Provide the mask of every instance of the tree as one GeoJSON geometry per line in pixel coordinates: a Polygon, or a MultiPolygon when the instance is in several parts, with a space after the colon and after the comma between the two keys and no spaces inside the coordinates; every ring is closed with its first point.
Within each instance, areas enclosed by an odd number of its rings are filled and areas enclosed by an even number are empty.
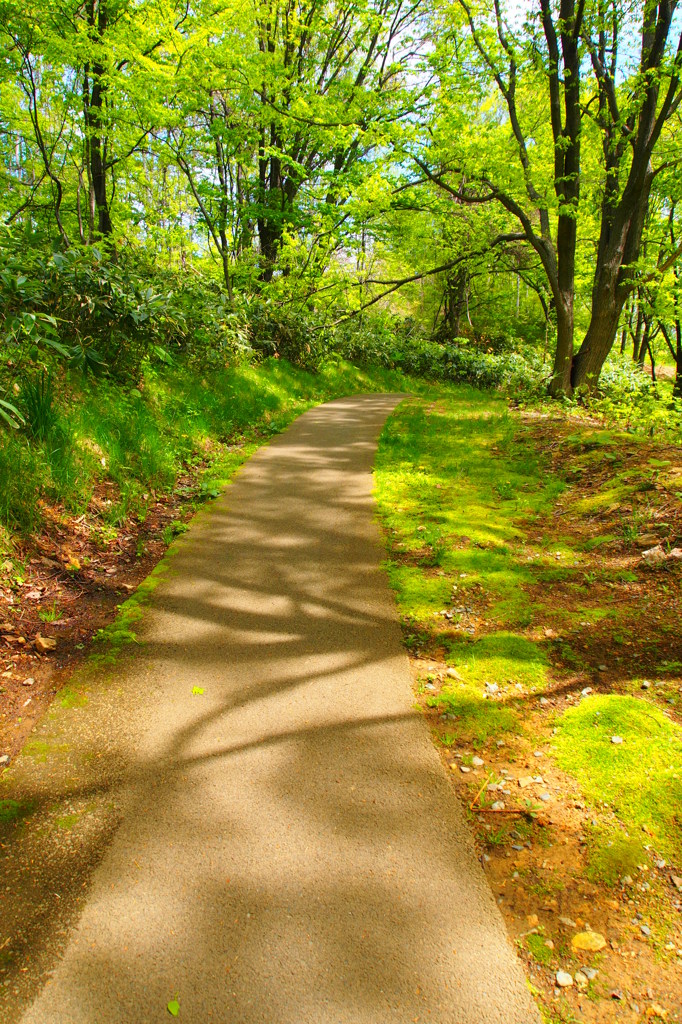
{"type": "MultiPolygon", "coordinates": [[[[436,112],[436,126],[422,152],[411,152],[424,177],[468,204],[498,202],[518,224],[525,239],[538,255],[548,282],[558,327],[551,392],[570,394],[575,387],[594,386],[615,338],[623,304],[637,282],[636,268],[652,182],[666,162],[656,167],[653,162],[664,126],[678,108],[681,98],[679,74],[682,58],[682,35],[675,49],[671,38],[676,0],[639,4],[639,60],[637,70],[629,73],[628,55],[619,52],[620,34],[633,26],[616,0],[558,0],[539,0],[539,9],[521,26],[511,27],[511,18],[497,0],[492,15],[474,9],[468,0],[458,0],[464,22],[450,22],[450,35],[435,54],[443,91],[472,86],[478,103],[485,98],[491,111],[487,124],[474,112],[474,131],[456,132],[450,103],[436,112]],[[601,141],[600,202],[597,211],[599,241],[595,255],[590,320],[578,353],[574,356],[576,259],[580,225],[585,220],[585,203],[581,195],[582,150],[596,130],[601,141]],[[540,97],[551,128],[551,147],[536,110],[540,97]],[[504,107],[498,108],[488,100],[490,86],[497,90],[504,107]],[[454,46],[460,58],[455,67],[446,59],[454,46]],[[590,59],[591,77],[585,67],[585,56],[590,59]]],[[[675,251],[657,269],[663,273],[681,253],[675,251]]],[[[462,107],[454,111],[454,120],[461,130],[462,107]]]]}

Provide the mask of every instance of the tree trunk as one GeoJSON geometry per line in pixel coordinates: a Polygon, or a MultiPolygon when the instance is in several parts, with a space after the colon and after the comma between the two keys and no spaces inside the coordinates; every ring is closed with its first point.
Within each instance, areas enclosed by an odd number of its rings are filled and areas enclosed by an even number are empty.
{"type": "Polygon", "coordinates": [[[676,322],[676,375],[673,390],[673,398],[682,399],[682,326],[678,318],[676,322]]]}
{"type": "MultiPolygon", "coordinates": [[[[83,89],[84,116],[86,131],[86,152],[90,190],[91,228],[93,235],[109,236],[113,230],[107,194],[107,141],[103,134],[103,111],[105,99],[105,88],[104,83],[105,68],[99,60],[95,60],[92,65],[87,63],[84,70],[83,89]]],[[[102,0],[96,5],[94,0],[90,0],[87,13],[89,25],[98,42],[102,43],[108,24],[106,2],[102,0]]]]}
{"type": "Polygon", "coordinates": [[[572,391],[571,372],[573,353],[574,325],[574,318],[573,295],[569,292],[561,297],[560,301],[555,302],[555,306],[557,321],[557,341],[552,376],[548,390],[551,397],[570,396],[572,391]]]}
{"type": "Polygon", "coordinates": [[[590,390],[596,386],[604,363],[614,343],[623,306],[627,296],[627,291],[620,287],[618,281],[621,264],[615,260],[604,264],[598,271],[598,276],[593,290],[591,318],[586,334],[579,351],[574,359],[571,377],[573,389],[584,387],[590,390]]]}
{"type": "Polygon", "coordinates": [[[675,352],[676,370],[676,375],[673,390],[673,397],[682,399],[682,322],[680,316],[680,288],[682,275],[678,266],[674,272],[675,284],[674,299],[675,321],[676,348],[675,352]]]}

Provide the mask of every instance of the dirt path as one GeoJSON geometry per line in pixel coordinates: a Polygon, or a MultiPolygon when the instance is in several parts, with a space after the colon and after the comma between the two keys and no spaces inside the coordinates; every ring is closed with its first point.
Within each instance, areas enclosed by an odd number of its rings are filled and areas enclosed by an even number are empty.
{"type": "MultiPolygon", "coordinates": [[[[94,829],[92,863],[99,861],[82,911],[75,909],[72,924],[45,899],[42,918],[54,938],[63,929],[65,952],[53,975],[21,1019],[22,1024],[145,1024],[170,1019],[166,1003],[177,995],[180,1020],[197,1024],[374,1024],[421,1021],[437,1024],[533,1024],[539,1020],[478,862],[458,802],[415,705],[392,597],[379,565],[384,553],[372,516],[371,469],[378,432],[400,396],[373,395],[340,400],[306,413],[285,434],[250,460],[221,500],[185,536],[145,618],[144,645],[116,671],[113,685],[91,695],[88,706],[57,709],[36,737],[46,755],[18,759],[14,784],[47,809],[51,800],[93,801],[115,809],[117,827],[94,829]]],[[[62,848],[61,899],[78,907],[62,848]]]]}

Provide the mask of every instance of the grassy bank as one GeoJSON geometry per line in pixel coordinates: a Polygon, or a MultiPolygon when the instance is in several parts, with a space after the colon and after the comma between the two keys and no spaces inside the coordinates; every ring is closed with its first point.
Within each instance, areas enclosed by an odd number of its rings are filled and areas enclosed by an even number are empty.
{"type": "MultiPolygon", "coordinates": [[[[677,633],[680,563],[672,558],[652,568],[640,552],[658,542],[667,553],[682,535],[682,451],[572,420],[509,412],[503,400],[467,387],[439,388],[400,405],[381,438],[376,471],[377,495],[388,546],[388,573],[397,598],[420,703],[466,804],[500,904],[529,959],[531,979],[543,996],[548,1020],[574,1020],[581,993],[554,995],[554,973],[561,968],[574,972],[581,962],[563,920],[604,932],[615,949],[633,942],[632,957],[646,957],[651,971],[665,981],[665,965],[682,945],[676,877],[682,875],[682,724],[682,664],[677,633]]],[[[624,970],[615,952],[590,990],[596,996],[624,970]]]]}
{"type": "Polygon", "coordinates": [[[174,487],[179,474],[195,465],[205,469],[203,488],[208,496],[241,460],[310,405],[353,392],[403,388],[404,376],[390,370],[360,370],[340,360],[329,360],[315,375],[294,368],[284,360],[268,359],[257,365],[245,363],[207,374],[179,364],[159,367],[146,363],[136,387],[120,386],[109,380],[85,378],[79,373],[61,373],[46,389],[38,377],[27,383],[14,399],[28,421],[23,431],[0,430],[0,529],[4,530],[5,551],[11,534],[26,538],[62,512],[71,515],[92,514],[105,535],[120,526],[128,516],[143,518],[151,501],[174,487]]]}

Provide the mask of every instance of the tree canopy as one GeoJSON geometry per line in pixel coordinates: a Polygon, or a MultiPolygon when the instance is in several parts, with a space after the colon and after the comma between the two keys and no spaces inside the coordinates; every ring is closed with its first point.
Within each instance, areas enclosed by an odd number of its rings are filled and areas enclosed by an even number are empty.
{"type": "MultiPolygon", "coordinates": [[[[677,0],[528,0],[524,3],[444,0],[182,0],[41,0],[30,6],[5,0],[0,5],[0,206],[5,340],[24,334],[36,343],[71,352],[75,341],[93,362],[106,355],[64,313],[64,295],[51,309],[43,288],[51,273],[78,296],[78,267],[129,301],[133,327],[160,312],[170,291],[191,309],[200,279],[213,299],[217,331],[237,304],[266,302],[330,325],[376,307],[419,320],[424,334],[444,342],[467,334],[488,339],[500,324],[552,352],[548,388],[556,396],[596,387],[605,362],[617,341],[641,362],[658,339],[677,366],[677,392],[682,388],[682,331],[680,327],[682,18],[677,0]]],[[[174,305],[165,323],[182,318],[174,305]]]]}

